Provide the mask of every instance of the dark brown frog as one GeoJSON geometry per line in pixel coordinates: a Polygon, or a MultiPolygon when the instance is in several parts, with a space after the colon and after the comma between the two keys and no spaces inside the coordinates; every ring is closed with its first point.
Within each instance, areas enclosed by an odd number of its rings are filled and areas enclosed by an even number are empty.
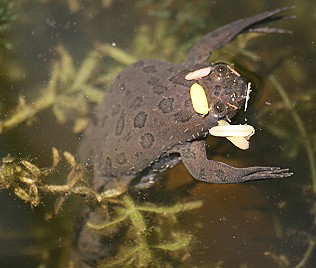
{"type": "Polygon", "coordinates": [[[195,179],[209,183],[237,183],[252,180],[287,177],[291,175],[288,170],[274,167],[259,167],[237,168],[215,161],[207,159],[205,149],[205,139],[209,129],[213,126],[217,125],[217,121],[224,118],[229,119],[233,117],[238,109],[244,105],[247,88],[247,80],[239,76],[224,64],[209,64],[207,60],[213,50],[222,46],[234,39],[239,33],[250,32],[279,33],[288,32],[283,30],[260,26],[260,24],[284,18],[277,14],[289,8],[283,8],[263,13],[247,19],[241,19],[220,28],[204,36],[198,43],[193,46],[184,62],[180,64],[176,64],[157,60],[143,60],[129,66],[121,72],[105,95],[104,102],[97,108],[95,123],[90,126],[81,145],[81,154],[84,160],[90,159],[94,166],[94,187],[100,191],[114,187],[113,181],[119,180],[138,188],[149,187],[155,180],[157,173],[175,165],[181,160],[195,179]],[[190,88],[192,84],[197,82],[205,89],[210,109],[205,116],[198,115],[193,108],[190,97],[190,88]],[[188,73],[207,66],[211,66],[210,74],[196,81],[184,79],[188,73]]]}
{"type": "MultiPolygon", "coordinates": [[[[248,32],[283,33],[288,31],[261,26],[260,24],[284,18],[278,14],[290,8],[281,8],[276,10],[267,12],[245,19],[241,19],[220,28],[204,36],[190,51],[185,61],[180,64],[176,64],[155,60],[143,60],[128,67],[121,72],[105,95],[103,103],[97,109],[95,122],[87,130],[81,145],[80,154],[83,160],[92,162],[94,166],[94,188],[100,192],[115,188],[118,182],[123,182],[132,190],[143,189],[153,184],[158,173],[182,161],[194,178],[200,181],[210,183],[235,183],[253,180],[288,177],[292,174],[288,170],[274,167],[259,167],[235,168],[223,163],[206,159],[205,140],[209,129],[217,124],[218,120],[225,118],[231,119],[238,109],[244,105],[247,93],[247,80],[223,64],[208,64],[208,58],[212,51],[227,44],[239,34],[248,32]],[[209,110],[205,115],[199,114],[194,110],[190,96],[190,88],[193,83],[197,83],[203,87],[206,93],[209,110]],[[210,66],[210,71],[208,75],[191,80],[185,78],[187,74],[210,66]]],[[[85,223],[89,220],[99,218],[100,214],[96,211],[87,210],[79,222],[74,249],[74,258],[78,267],[96,267],[98,260],[114,255],[121,236],[121,230],[110,234],[96,232],[86,227],[85,223]]]]}

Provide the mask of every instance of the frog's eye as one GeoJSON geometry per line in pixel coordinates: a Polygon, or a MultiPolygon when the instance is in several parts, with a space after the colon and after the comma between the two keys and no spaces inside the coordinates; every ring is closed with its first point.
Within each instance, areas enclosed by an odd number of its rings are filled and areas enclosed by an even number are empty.
{"type": "Polygon", "coordinates": [[[192,85],[190,89],[190,94],[193,107],[196,112],[200,114],[204,115],[208,114],[209,110],[208,102],[204,88],[200,85],[196,83],[192,85]]]}
{"type": "Polygon", "coordinates": [[[226,65],[220,64],[219,64],[214,67],[214,71],[218,73],[219,75],[223,75],[227,73],[228,69],[226,65]]]}
{"type": "Polygon", "coordinates": [[[217,116],[221,117],[220,116],[224,115],[224,114],[226,111],[226,106],[220,101],[216,101],[218,102],[214,103],[213,107],[213,111],[217,114],[217,116]]]}

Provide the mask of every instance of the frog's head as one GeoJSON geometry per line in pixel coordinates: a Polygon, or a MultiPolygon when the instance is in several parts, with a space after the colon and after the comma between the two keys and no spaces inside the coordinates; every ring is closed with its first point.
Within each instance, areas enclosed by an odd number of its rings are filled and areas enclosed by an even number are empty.
{"type": "Polygon", "coordinates": [[[237,72],[227,65],[222,63],[218,63],[213,66],[194,71],[187,75],[186,80],[196,80],[198,83],[193,84],[190,91],[193,106],[196,112],[210,118],[213,122],[225,117],[231,118],[235,115],[237,111],[245,105],[245,101],[249,98],[250,88],[250,84],[237,72]]]}

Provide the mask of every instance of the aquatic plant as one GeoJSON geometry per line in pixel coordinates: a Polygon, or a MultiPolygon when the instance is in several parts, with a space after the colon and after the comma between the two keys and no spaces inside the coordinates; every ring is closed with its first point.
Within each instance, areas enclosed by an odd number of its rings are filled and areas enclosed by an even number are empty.
{"type": "Polygon", "coordinates": [[[13,10],[13,3],[8,1],[3,0],[1,1],[0,2],[0,45],[7,49],[11,49],[12,47],[11,43],[5,38],[5,33],[10,27],[11,22],[16,18],[16,15],[14,11],[13,10]]]}
{"type": "Polygon", "coordinates": [[[55,48],[60,56],[60,60],[54,63],[52,69],[49,83],[43,88],[39,89],[40,95],[37,99],[33,100],[28,104],[23,96],[21,96],[17,105],[13,112],[4,119],[0,120],[0,134],[4,131],[8,130],[32,119],[39,113],[46,109],[51,108],[58,122],[63,124],[70,120],[74,120],[74,132],[80,132],[86,126],[89,102],[98,102],[102,97],[101,90],[95,87],[91,81],[91,76],[95,69],[100,55],[99,51],[91,51],[87,56],[78,69],[75,68],[72,58],[66,50],[61,46],[55,48]]]}
{"type": "Polygon", "coordinates": [[[115,204],[115,209],[112,209],[111,221],[100,223],[87,222],[87,227],[96,232],[100,232],[108,228],[112,228],[128,221],[130,222],[124,243],[119,247],[119,251],[114,258],[107,258],[100,263],[100,267],[127,267],[130,265],[136,265],[139,267],[146,267],[150,266],[159,267],[163,264],[168,264],[184,261],[189,255],[189,250],[191,247],[192,236],[179,227],[177,214],[183,213],[198,208],[202,206],[202,201],[181,202],[171,206],[166,206],[153,203],[139,204],[128,195],[124,195],[116,196],[103,193],[99,194],[92,190],[83,165],[77,162],[74,156],[67,152],[63,152],[63,160],[57,149],[53,147],[52,152],[52,164],[50,167],[42,168],[27,160],[17,160],[10,156],[2,158],[0,165],[0,190],[6,189],[10,191],[23,201],[28,203],[33,207],[44,205],[43,196],[50,195],[57,196],[53,212],[46,213],[46,220],[51,219],[59,213],[62,209],[66,200],[72,196],[81,196],[88,202],[93,203],[98,206],[101,214],[108,214],[108,205],[115,204]],[[59,171],[59,167],[65,161],[70,169],[66,180],[64,184],[51,184],[47,181],[54,181],[53,177],[58,175],[59,171]],[[168,258],[161,258],[163,254],[168,256],[168,258]],[[155,228],[151,227],[155,224],[155,228]],[[132,243],[127,241],[135,241],[132,243]]]}
{"type": "Polygon", "coordinates": [[[55,216],[59,212],[64,202],[69,196],[74,195],[84,196],[87,199],[97,201],[101,198],[92,190],[86,177],[84,168],[82,164],[77,163],[73,155],[68,152],[63,152],[63,161],[57,149],[53,147],[52,152],[52,164],[50,167],[40,168],[35,164],[27,160],[17,160],[9,155],[3,158],[2,159],[0,165],[0,190],[6,189],[11,191],[19,198],[25,202],[29,203],[32,207],[36,207],[43,203],[42,197],[48,194],[58,195],[59,199],[56,204],[54,212],[55,216]],[[59,171],[59,167],[63,162],[67,162],[66,163],[70,169],[67,179],[64,184],[60,185],[53,184],[49,184],[49,179],[57,175],[59,171]]]}
{"type": "Polygon", "coordinates": [[[124,240],[119,247],[117,254],[113,257],[107,258],[100,262],[99,267],[130,267],[131,265],[137,267],[173,267],[174,264],[183,262],[188,257],[192,242],[192,236],[180,227],[177,214],[180,214],[198,208],[202,206],[202,201],[181,202],[174,205],[163,206],[162,204],[146,203],[139,204],[128,195],[124,195],[123,197],[115,200],[116,207],[110,220],[103,223],[98,223],[88,222],[87,225],[90,229],[96,232],[103,232],[114,227],[128,222],[128,229],[125,235],[124,240]]]}

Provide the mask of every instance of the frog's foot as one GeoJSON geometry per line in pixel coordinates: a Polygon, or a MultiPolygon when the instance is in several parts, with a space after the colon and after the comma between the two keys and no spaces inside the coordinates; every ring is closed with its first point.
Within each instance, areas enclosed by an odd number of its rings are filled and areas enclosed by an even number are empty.
{"type": "Polygon", "coordinates": [[[260,24],[273,22],[273,21],[286,19],[294,17],[289,16],[285,16],[279,15],[279,13],[293,8],[293,6],[289,6],[266,12],[256,15],[252,17],[238,20],[219,28],[203,37],[201,40],[192,47],[184,64],[201,64],[206,63],[209,56],[212,51],[218,48],[223,46],[231,41],[240,34],[246,32],[271,33],[290,33],[290,31],[269,27],[260,26],[260,24]]]}
{"type": "Polygon", "coordinates": [[[231,169],[230,173],[233,172],[233,176],[227,178],[224,174],[222,174],[223,183],[236,183],[248,181],[253,180],[268,179],[279,178],[283,178],[291,176],[293,173],[289,172],[289,169],[282,169],[278,167],[265,167],[257,166],[259,167],[240,168],[236,168],[228,166],[228,167],[232,168],[231,169]]]}
{"type": "Polygon", "coordinates": [[[258,167],[238,168],[232,167],[226,164],[220,162],[209,160],[207,158],[205,148],[205,141],[201,140],[186,144],[178,148],[182,161],[189,171],[194,178],[200,181],[211,183],[236,183],[248,181],[252,180],[256,180],[278,178],[283,178],[291,176],[293,174],[287,169],[281,169],[277,167],[258,167]]]}
{"type": "Polygon", "coordinates": [[[158,180],[160,180],[160,174],[154,173],[152,173],[148,175],[140,178],[138,181],[134,182],[132,182],[130,188],[134,190],[132,191],[142,191],[150,189],[155,185],[158,180]]]}

